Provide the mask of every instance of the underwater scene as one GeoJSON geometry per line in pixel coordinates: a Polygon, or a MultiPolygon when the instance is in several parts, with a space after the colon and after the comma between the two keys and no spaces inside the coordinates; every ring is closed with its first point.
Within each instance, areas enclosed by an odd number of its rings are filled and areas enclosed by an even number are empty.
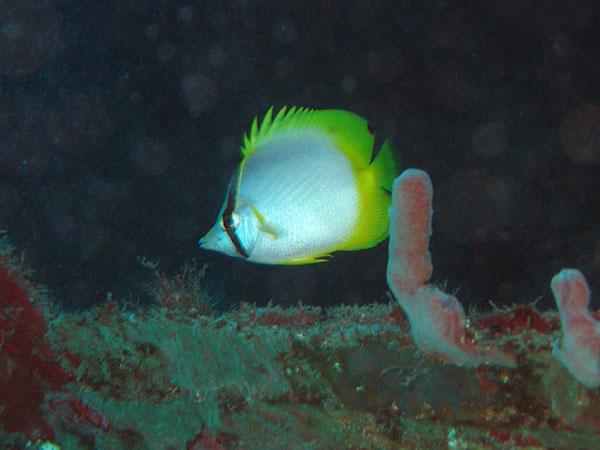
{"type": "Polygon", "coordinates": [[[208,0],[0,0],[0,449],[58,450],[63,449],[249,449],[347,450],[440,449],[600,449],[600,6],[595,1],[324,0],[320,1],[208,0]]]}

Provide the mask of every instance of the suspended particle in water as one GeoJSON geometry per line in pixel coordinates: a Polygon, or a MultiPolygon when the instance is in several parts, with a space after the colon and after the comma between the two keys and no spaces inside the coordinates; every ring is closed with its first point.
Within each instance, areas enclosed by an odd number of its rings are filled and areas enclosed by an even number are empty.
{"type": "Polygon", "coordinates": [[[492,121],[481,124],[474,132],[471,139],[472,148],[475,153],[485,159],[493,159],[502,155],[506,152],[508,145],[508,140],[505,129],[504,123],[500,121],[492,121]]]}
{"type": "Polygon", "coordinates": [[[218,97],[216,84],[209,78],[205,76],[197,74],[188,74],[183,77],[181,84],[183,99],[188,108],[190,115],[195,118],[200,116],[204,112],[210,109],[214,104],[218,97]]]}
{"type": "Polygon", "coordinates": [[[596,104],[581,104],[570,109],[562,118],[559,130],[559,140],[561,145],[567,156],[572,162],[586,164],[595,164],[600,163],[600,106],[596,104]]]}
{"type": "Polygon", "coordinates": [[[49,61],[56,49],[59,39],[59,21],[56,13],[50,2],[45,1],[37,2],[28,2],[21,0],[0,0],[0,74],[19,77],[32,72],[42,67],[49,61]]]}

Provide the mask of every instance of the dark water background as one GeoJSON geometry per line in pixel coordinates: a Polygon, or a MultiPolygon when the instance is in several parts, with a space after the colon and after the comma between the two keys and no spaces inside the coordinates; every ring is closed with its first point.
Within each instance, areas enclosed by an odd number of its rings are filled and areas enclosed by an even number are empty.
{"type": "MultiPolygon", "coordinates": [[[[344,108],[363,115],[394,140],[404,165],[429,171],[434,185],[434,282],[445,282],[465,304],[505,304],[529,302],[543,295],[542,305],[553,306],[548,287],[551,277],[564,265],[582,269],[598,295],[600,286],[600,16],[595,1],[350,1],[150,1],[0,0],[0,223],[37,272],[37,276],[65,306],[85,308],[104,300],[110,291],[117,298],[146,298],[143,284],[153,278],[137,261],[138,255],[160,261],[161,270],[171,273],[193,258],[210,264],[208,278],[223,310],[242,301],[283,304],[359,304],[387,300],[385,277],[387,243],[367,251],[338,254],[331,263],[296,267],[258,266],[197,249],[197,241],[212,225],[223,200],[228,179],[239,160],[240,139],[256,114],[262,116],[269,106],[298,105],[316,108],[344,108]]],[[[599,294],[592,303],[600,307],[599,294]]]]}

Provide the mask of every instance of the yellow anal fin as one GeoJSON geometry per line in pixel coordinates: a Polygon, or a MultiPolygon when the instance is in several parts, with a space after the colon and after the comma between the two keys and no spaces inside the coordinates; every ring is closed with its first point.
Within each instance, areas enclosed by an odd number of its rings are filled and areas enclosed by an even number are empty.
{"type": "Polygon", "coordinates": [[[332,258],[332,254],[325,254],[314,257],[308,257],[282,261],[280,264],[287,265],[299,265],[316,263],[327,262],[332,258]]]}

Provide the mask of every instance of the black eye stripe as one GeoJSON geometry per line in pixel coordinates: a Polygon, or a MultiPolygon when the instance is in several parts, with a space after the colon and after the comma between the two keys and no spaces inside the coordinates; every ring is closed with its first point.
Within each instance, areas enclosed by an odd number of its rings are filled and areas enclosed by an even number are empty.
{"type": "Polygon", "coordinates": [[[227,230],[228,229],[235,231],[235,227],[233,223],[232,217],[232,213],[228,213],[224,212],[221,219],[222,221],[223,228],[227,230]]]}
{"type": "Polygon", "coordinates": [[[227,234],[232,243],[239,254],[246,259],[249,258],[249,254],[245,250],[235,232],[235,228],[232,218],[237,188],[237,176],[234,174],[234,178],[230,184],[227,200],[227,203],[222,215],[222,223],[227,234]]]}
{"type": "Polygon", "coordinates": [[[234,246],[239,254],[245,258],[249,258],[249,254],[245,250],[242,245],[235,233],[235,229],[231,221],[231,216],[228,217],[228,221],[226,221],[225,214],[223,218],[224,220],[225,230],[234,246]]]}

